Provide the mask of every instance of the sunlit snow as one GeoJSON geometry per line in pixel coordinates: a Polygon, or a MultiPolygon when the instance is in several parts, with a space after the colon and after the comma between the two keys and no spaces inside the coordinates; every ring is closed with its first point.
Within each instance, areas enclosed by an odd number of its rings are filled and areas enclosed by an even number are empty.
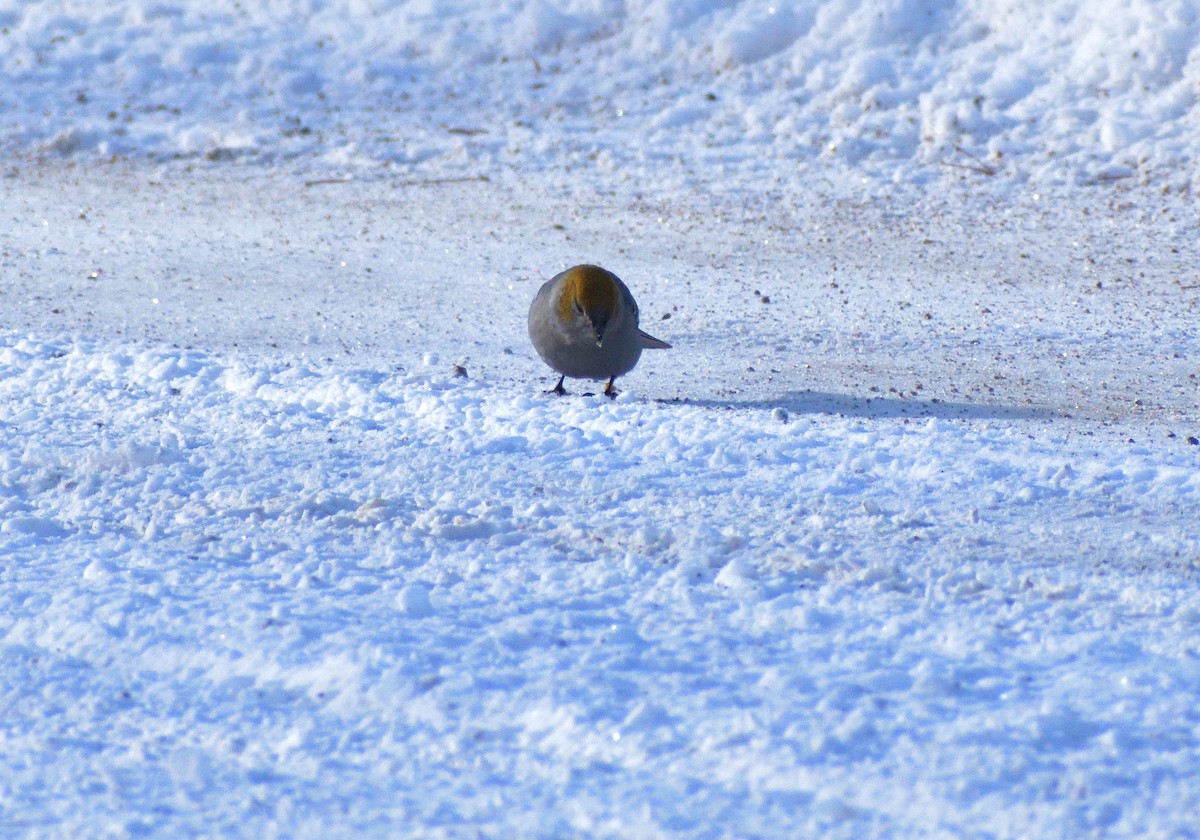
{"type": "Polygon", "coordinates": [[[1188,837],[1200,826],[1200,389],[1199,10],[1192,2],[607,2],[0,2],[0,697],[0,834],[6,837],[1188,837]],[[636,294],[646,330],[672,343],[619,381],[620,397],[547,395],[556,378],[528,344],[524,315],[540,282],[585,260],[612,268],[636,294]]]}

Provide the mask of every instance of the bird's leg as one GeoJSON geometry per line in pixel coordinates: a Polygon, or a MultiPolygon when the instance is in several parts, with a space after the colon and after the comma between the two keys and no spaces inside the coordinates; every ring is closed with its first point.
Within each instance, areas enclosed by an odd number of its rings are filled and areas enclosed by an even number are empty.
{"type": "Polygon", "coordinates": [[[569,392],[565,391],[564,385],[565,375],[563,375],[554,388],[547,392],[558,395],[565,395],[569,392]]]}
{"type": "Polygon", "coordinates": [[[608,381],[603,393],[611,399],[615,399],[619,392],[614,386],[615,376],[612,376],[608,381]]]}

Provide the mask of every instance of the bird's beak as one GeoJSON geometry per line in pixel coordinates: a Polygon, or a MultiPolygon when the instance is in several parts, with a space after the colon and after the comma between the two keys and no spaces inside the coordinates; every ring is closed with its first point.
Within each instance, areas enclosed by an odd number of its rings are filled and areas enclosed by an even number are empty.
{"type": "Polygon", "coordinates": [[[603,346],[603,341],[607,325],[607,319],[599,318],[593,318],[591,321],[592,330],[598,346],[603,346]]]}

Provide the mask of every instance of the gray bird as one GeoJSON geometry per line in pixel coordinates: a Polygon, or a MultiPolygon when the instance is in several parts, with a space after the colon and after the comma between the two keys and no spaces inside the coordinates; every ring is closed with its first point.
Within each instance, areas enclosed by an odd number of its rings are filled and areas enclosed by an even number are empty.
{"type": "Polygon", "coordinates": [[[639,330],[637,305],[627,286],[613,273],[597,266],[584,264],[565,270],[544,283],[532,302],[528,317],[528,329],[531,340],[540,357],[562,377],[551,393],[566,394],[562,381],[567,377],[599,380],[608,379],[604,393],[613,398],[617,393],[613,385],[615,378],[628,372],[637,364],[643,349],[667,349],[672,346],[639,330]]]}

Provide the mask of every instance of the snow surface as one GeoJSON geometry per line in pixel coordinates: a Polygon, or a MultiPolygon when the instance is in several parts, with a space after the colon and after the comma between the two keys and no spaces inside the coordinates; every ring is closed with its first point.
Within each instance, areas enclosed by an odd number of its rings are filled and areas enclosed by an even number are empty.
{"type": "Polygon", "coordinates": [[[89,0],[0,1],[0,147],[72,158],[118,155],[302,162],[304,166],[361,168],[383,163],[408,172],[494,173],[509,166],[590,189],[642,189],[736,181],[786,184],[836,161],[879,185],[936,179],[946,167],[982,169],[1021,179],[1091,183],[1128,178],[1178,189],[1196,189],[1195,149],[1200,145],[1200,8],[1191,0],[960,0],[837,0],[772,4],[747,0],[496,0],[490,3],[362,0],[281,0],[253,3],[140,0],[98,7],[89,0]]]}
{"type": "Polygon", "coordinates": [[[1200,124],[1200,11],[1194,3],[666,2],[386,3],[0,2],[0,278],[0,835],[18,837],[393,837],[1196,836],[1200,818],[1200,422],[1197,418],[1200,213],[1193,203],[1200,124]],[[524,311],[541,280],[582,260],[613,268],[637,294],[647,329],[675,346],[643,357],[617,399],[543,394],[554,381],[525,338],[524,311]]]}

